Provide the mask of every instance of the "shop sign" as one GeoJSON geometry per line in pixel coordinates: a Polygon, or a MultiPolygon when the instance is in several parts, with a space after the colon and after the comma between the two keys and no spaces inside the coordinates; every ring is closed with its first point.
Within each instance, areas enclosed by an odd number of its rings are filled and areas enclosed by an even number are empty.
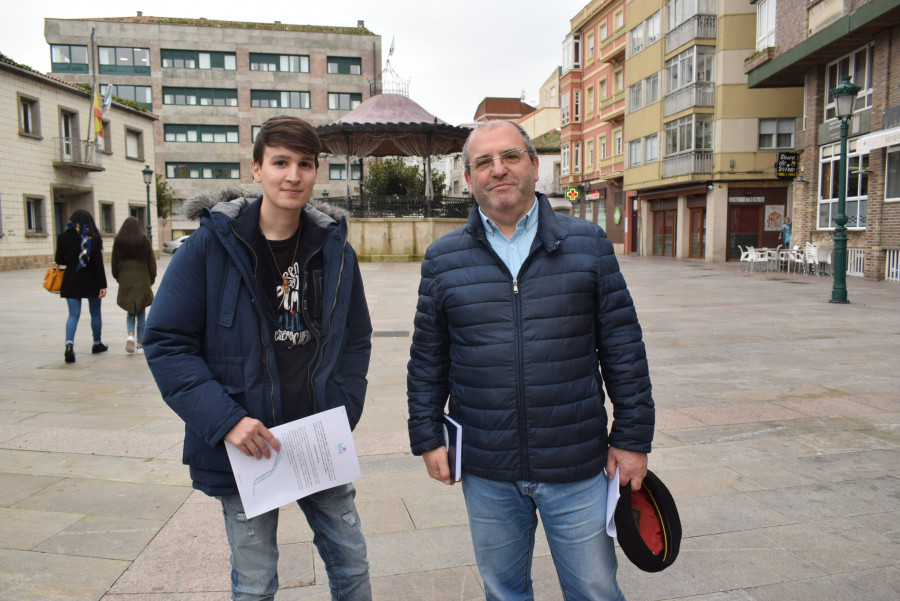
{"type": "Polygon", "coordinates": [[[606,189],[603,190],[595,190],[589,191],[586,195],[586,200],[591,201],[606,200],[606,189]]]}
{"type": "Polygon", "coordinates": [[[616,207],[613,214],[615,224],[620,224],[622,216],[622,212],[620,208],[616,207]]]}
{"type": "Polygon", "coordinates": [[[578,202],[579,198],[579,189],[575,187],[571,187],[567,189],[565,196],[570,200],[570,202],[574,203],[578,202]]]}
{"type": "Polygon", "coordinates": [[[791,179],[797,176],[798,152],[778,152],[775,165],[776,177],[782,179],[791,179]]]}
{"type": "Polygon", "coordinates": [[[766,199],[764,196],[736,196],[732,197],[729,197],[729,203],[739,203],[743,204],[752,203],[764,203],[766,199]]]}

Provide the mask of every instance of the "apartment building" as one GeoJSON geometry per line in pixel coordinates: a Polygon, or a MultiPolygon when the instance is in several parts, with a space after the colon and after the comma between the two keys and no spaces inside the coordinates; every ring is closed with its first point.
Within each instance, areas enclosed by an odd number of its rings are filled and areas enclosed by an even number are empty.
{"type": "Polygon", "coordinates": [[[637,212],[637,228],[631,228],[629,248],[641,254],[721,262],[740,258],[739,246],[777,246],[780,227],[793,199],[792,173],[775,167],[779,159],[796,161],[798,122],[802,107],[802,87],[748,89],[742,62],[756,50],[756,9],[750,2],[734,0],[634,0],[627,5],[625,152],[624,188],[632,213],[637,212]]]}
{"type": "MultiPolygon", "coordinates": [[[[369,31],[361,20],[355,28],[154,17],[139,15],[135,17],[92,19],[45,19],[45,38],[50,47],[53,75],[77,83],[91,83],[93,73],[101,90],[137,103],[161,117],[150,140],[157,150],[154,171],[164,174],[179,199],[200,190],[236,184],[252,185],[252,147],[256,132],[268,117],[283,114],[295,115],[318,127],[336,120],[370,96],[381,73],[381,37],[369,31]]],[[[343,157],[325,158],[320,165],[315,196],[344,196],[347,177],[358,181],[362,174],[356,169],[347,174],[343,157]]]]}
{"type": "Polygon", "coordinates": [[[756,90],[801,86],[804,91],[801,124],[798,137],[799,171],[807,184],[794,183],[792,243],[825,242],[833,235],[838,206],[840,168],[840,126],[833,91],[847,75],[859,89],[849,127],[847,148],[845,206],[848,259],[848,275],[880,280],[900,281],[900,71],[900,5],[894,0],[871,0],[867,2],[786,0],[758,0],[753,7],[757,10],[755,53],[745,62],[750,87],[756,90]]]}
{"type": "Polygon", "coordinates": [[[561,188],[574,199],[576,194],[567,190],[577,190],[576,214],[605,228],[618,253],[625,250],[626,221],[622,219],[625,199],[623,193],[624,151],[626,10],[626,0],[592,0],[570,22],[570,31],[564,42],[560,84],[561,134],[561,188]]]}
{"type": "Polygon", "coordinates": [[[111,253],[113,237],[126,217],[133,216],[146,223],[149,214],[151,234],[156,232],[155,186],[145,186],[142,169],[155,163],[153,132],[156,116],[113,101],[103,118],[103,136],[97,140],[92,129],[92,95],[84,89],[13,62],[0,55],[0,214],[0,271],[48,266],[53,263],[57,236],[63,231],[69,216],[77,209],[86,209],[92,214],[104,237],[104,248],[111,253]]]}

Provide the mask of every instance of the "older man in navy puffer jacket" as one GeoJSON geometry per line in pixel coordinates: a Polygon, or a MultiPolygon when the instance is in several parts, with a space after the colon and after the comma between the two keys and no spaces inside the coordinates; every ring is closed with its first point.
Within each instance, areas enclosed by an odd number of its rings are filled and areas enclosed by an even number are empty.
{"type": "Polygon", "coordinates": [[[476,556],[488,601],[533,599],[530,571],[538,509],[566,599],[624,600],[615,578],[617,565],[612,539],[605,534],[607,475],[619,469],[621,482],[638,490],[645,475],[653,434],[655,412],[641,328],[612,246],[602,229],[587,221],[555,213],[544,195],[535,193],[539,160],[525,131],[509,121],[490,121],[473,131],[463,151],[467,181],[478,203],[465,226],[439,239],[428,249],[423,265],[408,376],[409,428],[412,452],[424,457],[429,476],[452,485],[441,419],[449,398],[449,413],[462,427],[462,483],[476,556]],[[613,423],[609,429],[604,404],[604,384],[613,406],[613,423]]]}

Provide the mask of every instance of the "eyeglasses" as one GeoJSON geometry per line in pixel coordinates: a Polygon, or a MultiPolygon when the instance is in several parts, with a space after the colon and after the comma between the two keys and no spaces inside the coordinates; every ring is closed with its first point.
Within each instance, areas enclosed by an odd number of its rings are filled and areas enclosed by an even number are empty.
{"type": "Polygon", "coordinates": [[[507,167],[511,167],[517,165],[523,160],[524,156],[529,151],[515,149],[506,151],[495,157],[479,157],[467,166],[478,172],[482,172],[492,167],[494,160],[500,160],[503,165],[507,167]]]}

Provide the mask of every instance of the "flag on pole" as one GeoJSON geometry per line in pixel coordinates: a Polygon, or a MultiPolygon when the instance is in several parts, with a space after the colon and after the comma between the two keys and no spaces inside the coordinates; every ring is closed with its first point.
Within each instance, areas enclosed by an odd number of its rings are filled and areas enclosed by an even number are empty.
{"type": "Polygon", "coordinates": [[[93,110],[92,108],[95,136],[98,138],[104,138],[103,129],[102,112],[99,92],[95,89],[93,93],[94,97],[93,102],[93,110]]]}
{"type": "Polygon", "coordinates": [[[389,50],[389,56],[393,56],[392,55],[394,51],[394,46],[395,48],[394,42],[395,38],[393,37],[392,36],[392,41],[389,50]]]}

